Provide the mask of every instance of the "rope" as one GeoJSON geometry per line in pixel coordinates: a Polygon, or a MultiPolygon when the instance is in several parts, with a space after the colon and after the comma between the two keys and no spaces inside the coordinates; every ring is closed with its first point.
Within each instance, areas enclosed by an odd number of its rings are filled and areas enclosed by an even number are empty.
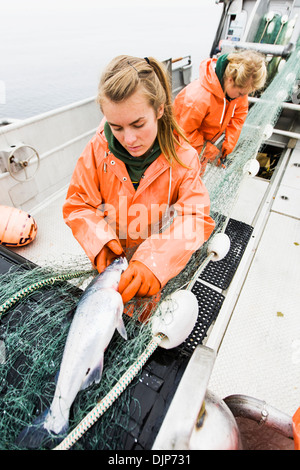
{"type": "Polygon", "coordinates": [[[91,411],[61,443],[52,450],[67,450],[75,444],[83,435],[105,412],[122,393],[137,374],[142,368],[148,359],[158,346],[164,337],[164,334],[157,334],[150,342],[144,351],[135,362],[123,375],[110,391],[91,411]]]}
{"type": "Polygon", "coordinates": [[[79,277],[87,274],[86,270],[81,272],[77,272],[70,274],[59,275],[51,277],[35,283],[27,287],[22,289],[7,300],[0,306],[0,319],[3,314],[7,312],[12,306],[33,292],[46,286],[55,284],[57,282],[70,279],[79,277]]]}

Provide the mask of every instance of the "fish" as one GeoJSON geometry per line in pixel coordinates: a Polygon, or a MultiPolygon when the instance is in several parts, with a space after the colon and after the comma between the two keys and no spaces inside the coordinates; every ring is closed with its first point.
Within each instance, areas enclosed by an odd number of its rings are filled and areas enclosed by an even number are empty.
{"type": "Polygon", "coordinates": [[[101,379],[104,360],[104,352],[109,344],[116,329],[126,341],[127,335],[122,316],[124,308],[122,298],[118,290],[119,281],[122,273],[128,266],[127,259],[123,256],[116,259],[101,273],[96,276],[87,287],[80,298],[67,336],[53,399],[49,408],[37,418],[33,423],[22,430],[17,439],[16,444],[29,449],[38,448],[46,442],[55,440],[58,442],[63,439],[68,430],[70,409],[79,391],[85,389],[94,383],[99,383],[101,379]]]}

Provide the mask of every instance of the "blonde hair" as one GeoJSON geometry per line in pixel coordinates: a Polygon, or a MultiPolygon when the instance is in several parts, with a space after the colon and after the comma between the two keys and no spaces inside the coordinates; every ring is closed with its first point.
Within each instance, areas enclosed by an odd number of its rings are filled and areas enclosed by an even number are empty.
{"type": "Polygon", "coordinates": [[[188,141],[176,121],[173,112],[171,88],[168,75],[163,64],[151,57],[143,59],[126,55],[122,55],[113,59],[108,65],[101,77],[98,89],[97,101],[102,111],[103,99],[106,98],[114,102],[121,102],[132,96],[141,87],[149,104],[154,110],[157,116],[159,108],[163,103],[164,107],[164,114],[158,121],[158,132],[157,137],[162,152],[171,165],[174,159],[180,164],[185,167],[177,155],[176,150],[176,144],[179,144],[179,136],[188,141]]]}
{"type": "Polygon", "coordinates": [[[224,73],[224,79],[230,77],[234,80],[234,84],[238,87],[245,88],[251,85],[254,92],[255,91],[261,89],[265,84],[267,76],[267,71],[265,57],[261,54],[255,51],[249,50],[243,50],[245,51],[229,53],[227,58],[229,62],[224,73]]]}

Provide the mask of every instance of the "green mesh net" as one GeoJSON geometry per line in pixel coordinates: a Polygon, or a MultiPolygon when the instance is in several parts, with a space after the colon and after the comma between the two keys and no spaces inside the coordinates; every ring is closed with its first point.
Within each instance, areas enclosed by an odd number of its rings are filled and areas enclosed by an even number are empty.
{"type": "MultiPolygon", "coordinates": [[[[0,449],[16,449],[14,442],[19,432],[50,405],[54,395],[56,375],[59,369],[70,324],[80,296],[85,285],[96,274],[88,269],[78,274],[70,263],[68,268],[48,269],[37,267],[24,272],[23,267],[11,270],[0,278],[0,304],[5,306],[0,325],[0,337],[2,341],[1,358],[0,404],[1,422],[0,449]],[[72,283],[62,279],[70,277],[70,271],[76,276],[72,283]],[[7,310],[7,298],[14,304],[7,310]],[[51,284],[43,281],[54,280],[51,284]],[[16,296],[19,291],[23,294],[16,296]],[[34,285],[34,289],[27,288],[34,285]]],[[[72,409],[71,425],[70,429],[79,423],[101,398],[106,395],[121,376],[133,363],[133,358],[137,358],[142,354],[146,344],[151,340],[150,329],[146,324],[138,322],[137,318],[145,310],[145,305],[141,305],[135,309],[133,318],[127,318],[126,325],[128,340],[124,341],[116,332],[106,352],[104,369],[101,382],[98,386],[79,393],[72,409]]],[[[115,412],[112,408],[97,425],[103,429],[95,432],[97,445],[99,446],[99,435],[107,436],[106,426],[110,426],[111,418],[110,414],[115,412]]],[[[77,445],[93,449],[93,444],[84,439],[77,445]]],[[[126,426],[126,419],[119,420],[122,428],[126,426]]]]}
{"type": "MultiPolygon", "coordinates": [[[[0,278],[0,449],[18,449],[16,438],[22,429],[31,424],[35,416],[44,411],[52,401],[55,388],[55,378],[59,369],[65,343],[72,317],[83,289],[95,274],[85,259],[76,259],[58,266],[26,268],[16,266],[0,278]],[[77,272],[77,266],[81,266],[81,272],[77,272]]],[[[264,133],[267,125],[274,125],[280,113],[283,101],[288,101],[300,74],[299,44],[284,66],[262,95],[260,100],[250,110],[236,149],[228,156],[226,169],[212,165],[208,165],[204,180],[211,197],[212,215],[216,222],[216,232],[223,231],[232,210],[243,178],[248,176],[244,166],[249,160],[255,158],[265,138],[264,133]]],[[[133,316],[125,318],[128,340],[126,341],[116,332],[105,354],[103,375],[100,383],[78,394],[71,409],[70,430],[74,429],[113,388],[118,381],[143,353],[151,341],[151,321],[142,324],[138,319],[148,306],[149,300],[132,300],[133,316]]],[[[121,395],[74,445],[73,449],[119,449],[122,431],[131,428],[129,408],[135,407],[138,413],[139,405],[138,399],[133,403],[128,397],[131,386],[130,382],[121,395]]],[[[207,256],[206,244],[192,256],[185,269],[164,287],[159,303],[169,294],[179,289],[187,287],[191,278],[198,273],[207,256]]]]}

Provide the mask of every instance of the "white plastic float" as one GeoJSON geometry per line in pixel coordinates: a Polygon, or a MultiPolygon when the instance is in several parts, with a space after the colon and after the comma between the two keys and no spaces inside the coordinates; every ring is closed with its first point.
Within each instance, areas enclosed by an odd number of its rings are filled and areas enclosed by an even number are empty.
{"type": "Polygon", "coordinates": [[[208,251],[209,255],[212,254],[211,261],[218,261],[224,258],[227,254],[230,248],[230,240],[228,236],[224,233],[218,233],[213,236],[213,238],[209,241],[208,246],[208,251]]]}
{"type": "Polygon", "coordinates": [[[196,296],[191,291],[185,290],[180,290],[171,294],[164,299],[158,307],[152,320],[152,331],[153,337],[163,333],[164,337],[160,342],[159,346],[165,349],[171,349],[176,347],[183,343],[192,331],[196,322],[198,314],[198,302],[196,296]]]}

